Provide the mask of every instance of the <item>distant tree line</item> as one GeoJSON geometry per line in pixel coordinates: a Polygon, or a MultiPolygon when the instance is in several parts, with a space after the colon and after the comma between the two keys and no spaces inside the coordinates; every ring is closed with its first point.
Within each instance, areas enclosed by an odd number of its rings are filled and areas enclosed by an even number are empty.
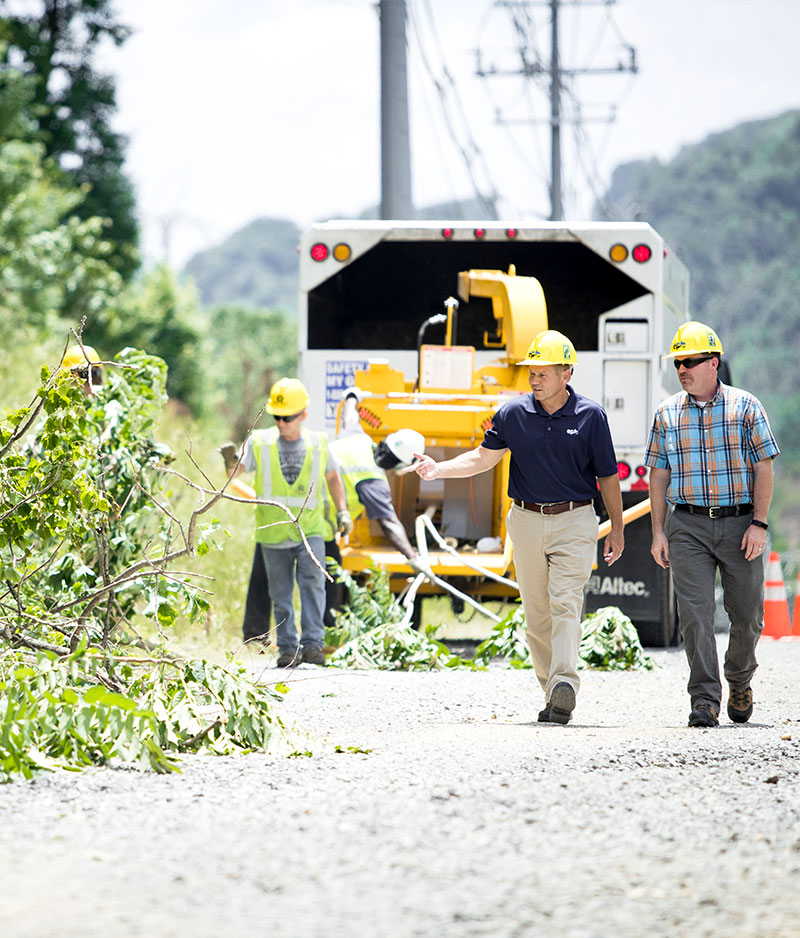
{"type": "Polygon", "coordinates": [[[773,118],[747,122],[683,149],[666,165],[657,160],[638,161],[617,168],[608,195],[597,208],[597,216],[650,222],[691,271],[690,310],[692,317],[708,323],[719,331],[735,384],[754,392],[764,403],[783,453],[777,463],[783,488],[781,495],[800,535],[800,502],[793,479],[800,464],[800,373],[796,364],[797,331],[800,324],[800,127],[800,111],[791,111],[773,118]]]}
{"type": "Polygon", "coordinates": [[[235,428],[250,422],[276,376],[296,368],[294,329],[278,311],[203,308],[192,283],[186,283],[165,265],[142,271],[134,192],[124,168],[126,140],[111,128],[116,105],[114,79],[98,71],[95,61],[100,43],[123,44],[131,31],[116,20],[112,0],[34,0],[26,5],[0,0],[0,323],[13,327],[16,347],[29,341],[37,350],[62,340],[67,328],[76,326],[86,317],[84,340],[109,360],[124,346],[136,346],[164,359],[168,365],[167,392],[196,415],[224,410],[235,428]]]}

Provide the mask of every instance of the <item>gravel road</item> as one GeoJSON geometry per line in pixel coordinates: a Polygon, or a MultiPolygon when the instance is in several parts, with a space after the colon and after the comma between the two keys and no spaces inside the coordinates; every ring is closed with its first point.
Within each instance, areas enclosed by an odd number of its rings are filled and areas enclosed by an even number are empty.
{"type": "Polygon", "coordinates": [[[656,672],[586,673],[573,723],[565,727],[535,723],[541,699],[532,674],[494,666],[487,672],[408,673],[351,672],[305,666],[294,673],[282,712],[330,744],[314,757],[285,759],[258,754],[187,759],[182,776],[158,776],[129,769],[98,769],[82,775],[63,773],[0,787],[0,930],[5,938],[194,938],[288,934],[306,938],[449,938],[537,936],[575,938],[640,938],[645,935],[732,938],[787,938],[800,935],[800,642],[761,641],[755,688],[756,708],[751,724],[736,727],[723,717],[719,729],[687,729],[686,663],[681,650],[651,650],[660,667],[656,672]]]}

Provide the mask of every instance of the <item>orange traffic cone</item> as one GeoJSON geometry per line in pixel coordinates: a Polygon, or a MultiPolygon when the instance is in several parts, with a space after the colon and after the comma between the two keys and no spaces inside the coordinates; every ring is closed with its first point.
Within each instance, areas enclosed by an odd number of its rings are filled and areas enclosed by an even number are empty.
{"type": "Polygon", "coordinates": [[[792,628],[792,635],[800,637],[800,572],[797,576],[794,604],[792,628]]]}
{"type": "Polygon", "coordinates": [[[774,551],[770,553],[766,576],[764,598],[764,626],[761,637],[780,638],[791,634],[792,630],[790,621],[787,595],[778,553],[774,551]]]}

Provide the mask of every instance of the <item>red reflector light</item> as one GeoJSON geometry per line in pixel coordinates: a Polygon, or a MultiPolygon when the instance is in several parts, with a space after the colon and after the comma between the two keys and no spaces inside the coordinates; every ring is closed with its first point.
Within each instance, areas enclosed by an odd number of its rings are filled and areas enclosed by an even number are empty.
{"type": "Polygon", "coordinates": [[[633,248],[632,255],[635,262],[642,263],[649,261],[652,255],[651,249],[646,244],[638,244],[633,248]]]}
{"type": "Polygon", "coordinates": [[[443,228],[442,231],[442,236],[446,239],[452,238],[454,232],[452,228],[443,228]]]}
{"type": "Polygon", "coordinates": [[[631,469],[630,465],[625,462],[621,461],[617,463],[618,475],[620,480],[624,480],[628,478],[631,473],[631,469]]]}
{"type": "Polygon", "coordinates": [[[485,235],[485,229],[481,228],[478,228],[474,230],[474,236],[478,239],[482,239],[485,235]]]}
{"type": "Polygon", "coordinates": [[[517,237],[518,233],[518,230],[514,228],[510,228],[506,230],[506,234],[509,239],[513,239],[517,237]]]}
{"type": "Polygon", "coordinates": [[[328,256],[329,252],[328,247],[324,243],[318,242],[313,245],[310,251],[311,258],[315,261],[324,261],[328,256]]]}
{"type": "Polygon", "coordinates": [[[643,478],[647,473],[647,467],[643,466],[644,465],[640,465],[636,467],[635,473],[638,477],[643,478]]]}

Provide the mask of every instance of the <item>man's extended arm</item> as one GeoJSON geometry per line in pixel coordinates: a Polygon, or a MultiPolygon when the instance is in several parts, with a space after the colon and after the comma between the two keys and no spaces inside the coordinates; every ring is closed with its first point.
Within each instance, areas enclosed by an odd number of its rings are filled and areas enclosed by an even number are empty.
{"type": "Polygon", "coordinates": [[[481,444],[471,451],[460,454],[452,459],[436,462],[430,456],[421,454],[414,454],[418,460],[414,465],[414,469],[422,479],[429,480],[440,478],[466,478],[491,469],[499,462],[508,450],[507,448],[497,449],[489,449],[481,444]]]}

